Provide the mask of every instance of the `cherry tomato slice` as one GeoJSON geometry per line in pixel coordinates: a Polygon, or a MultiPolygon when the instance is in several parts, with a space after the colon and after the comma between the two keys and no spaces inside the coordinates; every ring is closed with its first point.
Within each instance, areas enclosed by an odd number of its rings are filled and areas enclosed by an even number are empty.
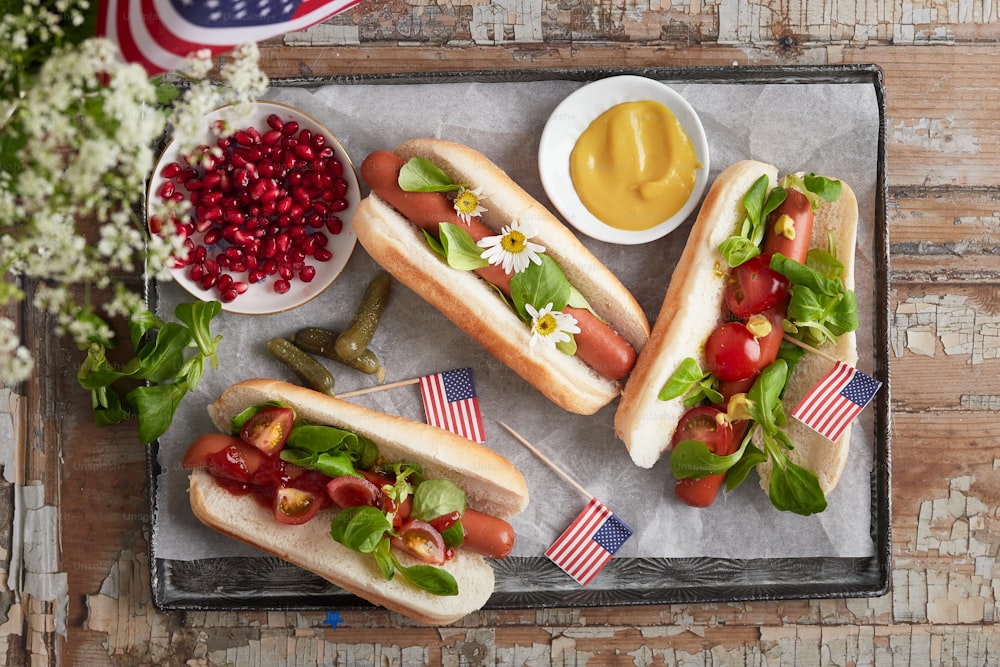
{"type": "Polygon", "coordinates": [[[682,416],[672,437],[671,447],[684,440],[694,440],[704,443],[712,453],[720,455],[727,455],[736,450],[733,440],[733,430],[729,423],[725,421],[720,422],[719,417],[724,414],[721,410],[711,406],[696,406],[686,411],[682,416]]]}
{"type": "Polygon", "coordinates": [[[721,381],[726,382],[742,380],[752,376],[759,368],[761,353],[760,344],[743,322],[730,322],[717,327],[710,335],[706,342],[705,351],[708,369],[721,381]]]}
{"type": "Polygon", "coordinates": [[[322,500],[317,494],[306,490],[288,487],[278,487],[274,493],[273,511],[275,519],[282,524],[293,525],[301,525],[313,518],[322,505],[322,500]]]}
{"type": "Polygon", "coordinates": [[[758,255],[731,269],[726,279],[725,299],[728,308],[737,317],[744,319],[784,303],[787,298],[790,284],[787,278],[769,267],[770,256],[758,255]]]}
{"type": "Polygon", "coordinates": [[[351,475],[344,475],[330,480],[326,487],[328,496],[337,506],[344,508],[365,505],[370,505],[376,507],[381,507],[383,493],[376,485],[363,477],[358,477],[351,475]]]}
{"type": "Polygon", "coordinates": [[[438,565],[445,563],[447,553],[443,536],[428,523],[412,519],[403,524],[399,530],[399,536],[391,538],[392,545],[425,562],[438,565]]]}
{"type": "Polygon", "coordinates": [[[237,437],[219,433],[211,433],[200,436],[188,447],[182,461],[183,469],[190,469],[207,466],[209,456],[210,456],[232,445],[242,443],[237,437]]]}
{"type": "Polygon", "coordinates": [[[207,467],[213,475],[244,484],[249,484],[264,461],[263,455],[256,449],[242,442],[237,442],[209,456],[207,460],[207,467]]]}
{"type": "Polygon", "coordinates": [[[241,429],[240,436],[242,440],[255,447],[268,456],[273,456],[279,452],[287,440],[294,423],[295,413],[291,408],[280,407],[276,406],[262,409],[247,420],[241,429]]]}
{"type": "MultiPolygon", "coordinates": [[[[714,454],[725,455],[733,453],[737,448],[733,430],[728,422],[719,423],[717,416],[723,413],[716,408],[709,406],[699,406],[689,410],[683,415],[673,436],[671,447],[683,440],[695,440],[704,443],[714,454]]],[[[675,495],[688,505],[701,508],[710,506],[716,498],[725,478],[725,473],[697,478],[686,478],[678,479],[675,486],[675,495]]]]}

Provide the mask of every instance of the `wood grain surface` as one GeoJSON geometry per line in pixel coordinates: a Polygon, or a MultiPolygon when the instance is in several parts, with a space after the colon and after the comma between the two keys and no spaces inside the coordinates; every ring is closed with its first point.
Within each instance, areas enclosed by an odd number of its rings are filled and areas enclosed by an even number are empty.
{"type": "Polygon", "coordinates": [[[421,0],[367,1],[324,24],[262,45],[267,71],[277,78],[392,72],[547,68],[874,63],[883,68],[887,90],[893,406],[893,590],[881,598],[479,612],[448,628],[423,628],[387,612],[296,613],[292,612],[159,612],[151,605],[147,545],[149,527],[145,458],[132,424],[100,429],[91,423],[89,398],[74,381],[81,353],[51,335],[52,323],[32,311],[14,312],[40,364],[35,377],[23,387],[0,389],[0,570],[0,663],[12,665],[276,665],[280,664],[613,665],[984,665],[1000,661],[1000,575],[994,570],[1000,544],[1000,359],[1000,110],[1000,89],[994,84],[1000,55],[1000,3],[986,1],[734,0],[556,2],[549,0],[432,3],[421,0]]]}

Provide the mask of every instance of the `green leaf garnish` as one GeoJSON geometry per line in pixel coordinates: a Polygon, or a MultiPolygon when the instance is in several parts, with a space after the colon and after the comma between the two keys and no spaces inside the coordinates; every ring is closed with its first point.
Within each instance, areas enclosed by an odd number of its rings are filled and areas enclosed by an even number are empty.
{"type": "Polygon", "coordinates": [[[407,192],[448,192],[460,190],[463,185],[455,184],[447,174],[428,159],[421,157],[415,157],[408,160],[401,169],[398,179],[398,183],[401,189],[407,192]]]}

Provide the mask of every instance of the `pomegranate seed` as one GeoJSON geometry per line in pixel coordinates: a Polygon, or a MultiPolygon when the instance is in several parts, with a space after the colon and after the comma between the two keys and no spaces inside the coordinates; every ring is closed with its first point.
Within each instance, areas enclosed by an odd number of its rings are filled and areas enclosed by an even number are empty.
{"type": "Polygon", "coordinates": [[[248,283],[243,281],[234,281],[232,285],[232,289],[236,291],[237,294],[242,294],[246,292],[248,288],[248,283]]]}
{"type": "Polygon", "coordinates": [[[266,122],[270,128],[274,129],[281,130],[284,124],[281,118],[276,114],[271,114],[267,117],[266,122]]]}
{"type": "Polygon", "coordinates": [[[232,288],[220,291],[219,296],[220,301],[228,303],[233,301],[237,298],[238,294],[236,290],[232,288]]]}
{"type": "Polygon", "coordinates": [[[314,149],[319,150],[325,147],[326,143],[326,138],[322,133],[318,133],[313,135],[311,140],[311,144],[314,149]]]}
{"type": "Polygon", "coordinates": [[[273,289],[276,293],[281,294],[285,294],[290,290],[291,286],[289,281],[285,279],[280,279],[275,281],[273,289]]]}
{"type": "Polygon", "coordinates": [[[278,270],[278,265],[277,261],[273,259],[268,259],[264,264],[263,269],[267,275],[275,275],[278,270]]]}
{"type": "Polygon", "coordinates": [[[270,146],[278,144],[283,136],[283,134],[280,129],[273,129],[264,133],[262,140],[263,144],[270,146]]]}
{"type": "Polygon", "coordinates": [[[206,273],[216,276],[219,274],[219,268],[217,262],[211,259],[206,259],[203,265],[206,273]]]}
{"type": "Polygon", "coordinates": [[[231,275],[226,272],[218,277],[216,284],[216,287],[221,290],[227,289],[233,284],[233,279],[231,275]]]}
{"type": "Polygon", "coordinates": [[[203,219],[197,219],[191,230],[193,232],[203,233],[208,231],[212,226],[212,221],[203,219]]]}
{"type": "Polygon", "coordinates": [[[342,230],[343,226],[343,222],[339,217],[334,215],[330,217],[327,221],[327,228],[330,233],[335,234],[339,234],[342,230]]]}
{"type": "Polygon", "coordinates": [[[217,276],[213,274],[206,274],[201,278],[200,283],[202,289],[207,290],[211,289],[215,284],[217,280],[217,276]]]}
{"type": "Polygon", "coordinates": [[[316,273],[316,269],[311,266],[304,266],[300,271],[298,276],[300,280],[307,283],[312,281],[315,277],[316,273]]]}
{"type": "Polygon", "coordinates": [[[298,131],[299,127],[299,123],[293,120],[285,122],[282,128],[283,132],[287,136],[291,136],[295,135],[298,131]]]}
{"type": "Polygon", "coordinates": [[[205,244],[210,246],[218,243],[221,239],[222,234],[218,228],[212,228],[207,231],[204,236],[203,240],[205,244]]]}
{"type": "Polygon", "coordinates": [[[315,234],[311,234],[311,238],[315,240],[315,244],[317,248],[325,247],[329,244],[329,239],[327,235],[320,233],[315,234]]]}
{"type": "Polygon", "coordinates": [[[171,162],[164,166],[164,167],[161,171],[161,176],[170,179],[177,177],[183,172],[183,168],[178,162],[171,162]]]}
{"type": "Polygon", "coordinates": [[[238,130],[232,135],[235,141],[242,146],[251,146],[254,142],[251,136],[248,131],[244,130],[238,130]]]}
{"type": "Polygon", "coordinates": [[[254,144],[259,144],[261,140],[261,136],[259,131],[253,126],[248,126],[245,131],[250,135],[252,139],[254,144]]]}
{"type": "Polygon", "coordinates": [[[172,197],[175,192],[175,186],[174,182],[170,181],[165,181],[161,186],[159,190],[159,197],[166,199],[172,197]]]}
{"type": "Polygon", "coordinates": [[[284,214],[289,212],[293,203],[293,200],[291,196],[285,196],[276,202],[276,209],[278,213],[284,214]]]}
{"type": "Polygon", "coordinates": [[[341,162],[335,157],[330,159],[327,165],[327,172],[331,175],[335,177],[342,177],[343,173],[343,166],[341,162]]]}
{"type": "Polygon", "coordinates": [[[314,258],[318,261],[323,262],[329,261],[333,257],[332,252],[325,248],[317,248],[314,254],[314,258]]]}
{"type": "Polygon", "coordinates": [[[199,264],[192,265],[188,275],[192,280],[197,282],[201,280],[204,275],[204,271],[203,267],[199,264]]]}
{"type": "MultiPolygon", "coordinates": [[[[201,200],[202,205],[213,207],[220,203],[222,197],[222,193],[216,190],[205,192],[202,193],[201,200]]],[[[220,208],[220,217],[221,215],[221,206],[220,208]]]]}
{"type": "Polygon", "coordinates": [[[264,270],[260,269],[250,271],[248,278],[249,283],[255,284],[267,278],[267,274],[264,270]]]}
{"type": "Polygon", "coordinates": [[[286,264],[287,265],[279,265],[278,274],[282,279],[287,280],[291,280],[294,275],[294,271],[291,266],[286,264]]]}
{"type": "Polygon", "coordinates": [[[307,144],[300,143],[296,145],[293,149],[294,155],[303,159],[310,160],[314,157],[313,149],[307,144]]]}
{"type": "Polygon", "coordinates": [[[192,260],[200,263],[204,262],[207,257],[207,249],[204,245],[196,247],[193,253],[192,260]]]}

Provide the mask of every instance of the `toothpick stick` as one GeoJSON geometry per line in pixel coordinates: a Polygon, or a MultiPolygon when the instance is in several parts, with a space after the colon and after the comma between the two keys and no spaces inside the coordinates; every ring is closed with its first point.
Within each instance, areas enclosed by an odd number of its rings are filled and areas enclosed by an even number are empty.
{"type": "Polygon", "coordinates": [[[510,433],[524,446],[543,462],[589,500],[595,497],[589,492],[558,466],[533,445],[503,422],[498,423],[510,433]]]}
{"type": "Polygon", "coordinates": [[[793,338],[786,334],[783,337],[785,341],[792,343],[807,351],[830,361],[835,362],[839,361],[838,359],[812,346],[793,338]]]}
{"type": "Polygon", "coordinates": [[[419,378],[411,378],[413,379],[404,380],[366,388],[343,393],[336,394],[336,398],[347,398],[399,387],[411,385],[419,383],[419,378]]]}

